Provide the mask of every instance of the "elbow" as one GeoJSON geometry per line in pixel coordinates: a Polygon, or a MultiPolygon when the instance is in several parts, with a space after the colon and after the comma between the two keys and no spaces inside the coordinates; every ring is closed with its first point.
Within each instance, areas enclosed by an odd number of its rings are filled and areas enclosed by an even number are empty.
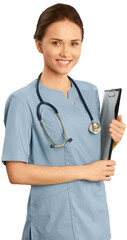
{"type": "Polygon", "coordinates": [[[23,184],[23,183],[22,179],[16,178],[11,178],[7,177],[9,178],[9,182],[12,184],[23,184]]]}
{"type": "Polygon", "coordinates": [[[8,176],[9,182],[12,184],[17,184],[15,179],[8,176]]]}
{"type": "Polygon", "coordinates": [[[11,173],[8,171],[7,170],[8,179],[11,184],[17,184],[17,178],[14,174],[13,175],[11,171],[11,173]]]}
{"type": "Polygon", "coordinates": [[[22,184],[23,175],[24,167],[24,163],[14,162],[7,162],[6,165],[6,169],[9,181],[11,184],[22,184]]]}

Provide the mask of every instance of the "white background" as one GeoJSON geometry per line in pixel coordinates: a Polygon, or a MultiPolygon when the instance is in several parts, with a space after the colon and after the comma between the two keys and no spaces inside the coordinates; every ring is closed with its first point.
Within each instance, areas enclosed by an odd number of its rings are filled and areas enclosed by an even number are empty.
{"type": "MultiPolygon", "coordinates": [[[[124,123],[127,124],[127,112],[126,108],[127,104],[127,19],[127,8],[126,1],[122,0],[83,0],[69,0],[59,2],[69,4],[75,7],[79,13],[84,23],[84,38],[81,57],[78,64],[71,71],[70,76],[78,80],[88,81],[94,84],[98,87],[100,100],[100,104],[102,104],[103,92],[105,89],[116,88],[122,88],[122,96],[118,115],[122,114],[124,123]]],[[[2,150],[5,130],[3,118],[5,102],[8,96],[14,91],[26,85],[38,77],[43,68],[43,56],[37,51],[33,37],[38,19],[41,13],[48,7],[59,1],[39,0],[37,1],[27,0],[18,1],[14,0],[6,0],[1,2],[0,11],[0,56],[1,60],[0,81],[0,127],[1,131],[0,144],[0,152],[2,155],[2,150]]],[[[6,172],[6,167],[0,162],[0,235],[0,239],[5,240],[11,239],[16,240],[20,240],[25,222],[28,196],[30,190],[30,186],[24,185],[16,185],[10,184],[6,172]]],[[[110,182],[105,182],[107,195],[108,206],[110,214],[110,219],[112,240],[127,239],[126,223],[127,209],[127,196],[126,192],[127,180],[126,176],[127,168],[127,153],[126,149],[127,135],[126,131],[119,145],[113,150],[112,159],[117,162],[116,167],[115,174],[110,182]]]]}

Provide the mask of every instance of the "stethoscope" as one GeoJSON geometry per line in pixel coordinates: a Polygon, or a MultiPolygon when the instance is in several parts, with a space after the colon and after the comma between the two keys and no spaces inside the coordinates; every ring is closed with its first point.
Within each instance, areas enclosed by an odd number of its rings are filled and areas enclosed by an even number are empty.
{"type": "MultiPolygon", "coordinates": [[[[38,97],[40,101],[40,102],[37,106],[37,115],[38,119],[40,122],[45,132],[49,138],[52,142],[54,144],[50,145],[51,148],[62,147],[66,146],[69,143],[74,139],[70,138],[66,141],[66,134],[65,129],[63,125],[62,121],[59,115],[58,111],[53,105],[49,103],[44,101],[41,97],[39,91],[39,83],[42,73],[40,73],[37,80],[36,91],[38,97]],[[40,110],[40,106],[43,104],[48,105],[54,110],[57,115],[58,119],[59,119],[63,129],[64,135],[64,143],[60,145],[56,144],[51,138],[48,133],[45,127],[44,126],[41,116],[40,110]]],[[[101,130],[101,125],[99,123],[95,122],[94,121],[93,117],[89,110],[87,105],[78,87],[74,80],[69,76],[68,77],[74,85],[77,90],[77,91],[82,102],[86,110],[89,115],[90,119],[92,123],[90,124],[88,128],[91,133],[96,134],[100,132],[101,130]]]]}

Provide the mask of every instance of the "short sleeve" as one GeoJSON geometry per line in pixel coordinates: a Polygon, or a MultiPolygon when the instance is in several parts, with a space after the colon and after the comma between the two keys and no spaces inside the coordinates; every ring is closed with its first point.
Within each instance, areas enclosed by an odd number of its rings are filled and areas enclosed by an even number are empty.
{"type": "Polygon", "coordinates": [[[8,97],[8,98],[5,105],[4,115],[5,133],[2,155],[1,159],[4,165],[6,161],[22,161],[27,163],[29,162],[30,152],[31,133],[32,125],[32,118],[30,114],[30,110],[28,105],[26,101],[19,98],[22,98],[12,94],[8,97]]]}

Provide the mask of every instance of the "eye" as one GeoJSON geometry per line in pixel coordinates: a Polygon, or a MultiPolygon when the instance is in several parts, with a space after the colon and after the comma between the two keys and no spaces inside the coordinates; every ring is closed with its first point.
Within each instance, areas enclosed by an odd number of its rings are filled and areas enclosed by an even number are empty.
{"type": "Polygon", "coordinates": [[[54,45],[57,46],[61,45],[60,44],[60,42],[56,41],[51,43],[54,45]]]}
{"type": "Polygon", "coordinates": [[[77,42],[73,42],[72,45],[73,46],[79,45],[78,44],[77,42]]]}

